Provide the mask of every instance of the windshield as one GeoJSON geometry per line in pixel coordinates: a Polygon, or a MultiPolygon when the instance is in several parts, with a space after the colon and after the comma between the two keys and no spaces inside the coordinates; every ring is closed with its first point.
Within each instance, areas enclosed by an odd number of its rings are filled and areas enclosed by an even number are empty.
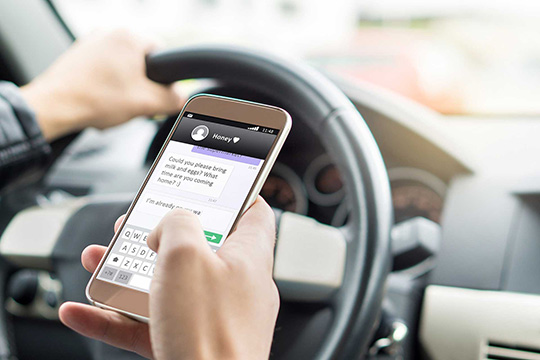
{"type": "Polygon", "coordinates": [[[76,36],[83,35],[98,29],[125,27],[161,40],[165,47],[207,43],[234,44],[247,46],[306,59],[318,67],[357,82],[368,82],[398,93],[444,114],[495,115],[540,115],[540,3],[523,0],[436,0],[365,0],[361,1],[343,0],[324,1],[304,0],[193,0],[189,1],[167,0],[54,0],[57,9],[76,36]]]}

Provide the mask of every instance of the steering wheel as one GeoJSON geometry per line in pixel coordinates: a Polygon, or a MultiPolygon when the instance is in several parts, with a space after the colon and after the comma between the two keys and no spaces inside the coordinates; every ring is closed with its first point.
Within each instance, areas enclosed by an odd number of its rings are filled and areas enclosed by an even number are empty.
{"type": "MultiPolygon", "coordinates": [[[[334,84],[307,66],[248,50],[219,47],[196,47],[179,49],[150,54],[147,59],[147,74],[150,79],[165,84],[184,79],[213,79],[225,87],[241,88],[246,93],[264,97],[265,102],[285,108],[293,116],[293,132],[307,126],[322,143],[336,164],[342,176],[351,210],[346,224],[339,228],[323,225],[310,218],[296,214],[276,211],[278,230],[274,276],[283,299],[272,351],[273,357],[287,359],[347,359],[360,358],[365,354],[378,320],[383,296],[385,280],[390,268],[390,231],[392,223],[391,201],[388,177],[380,153],[368,127],[354,106],[334,84]]],[[[90,196],[54,208],[56,219],[50,209],[32,208],[18,213],[4,231],[0,251],[4,257],[21,266],[30,266],[53,270],[63,284],[63,299],[84,301],[84,287],[89,276],[82,269],[79,262],[81,250],[89,244],[99,242],[107,245],[112,235],[112,225],[117,217],[127,209],[131,198],[125,196],[98,198],[90,196]],[[41,249],[28,249],[28,231],[41,236],[41,249]],[[36,214],[53,220],[35,225],[36,214]],[[55,221],[56,232],[45,228],[55,221]]],[[[93,359],[104,355],[94,354],[93,359]]]]}

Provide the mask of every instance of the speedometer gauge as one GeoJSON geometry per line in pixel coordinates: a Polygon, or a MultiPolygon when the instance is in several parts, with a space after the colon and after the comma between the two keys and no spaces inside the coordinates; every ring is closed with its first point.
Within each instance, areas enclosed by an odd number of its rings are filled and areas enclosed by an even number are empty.
{"type": "Polygon", "coordinates": [[[308,207],[307,196],[301,180],[292,169],[281,163],[276,163],[271,173],[268,177],[261,191],[261,195],[268,203],[272,207],[281,209],[281,210],[293,212],[305,215],[308,207]]]}
{"type": "Polygon", "coordinates": [[[392,195],[395,221],[396,223],[419,216],[424,217],[433,221],[439,223],[442,210],[443,200],[438,194],[423,184],[405,183],[403,184],[397,184],[392,187],[392,195]]]}
{"type": "Polygon", "coordinates": [[[444,197],[446,189],[444,182],[433,175],[421,169],[409,168],[394,168],[389,170],[389,175],[391,182],[392,198],[394,210],[394,216],[395,224],[415,217],[423,217],[431,220],[437,223],[440,223],[444,197]]]}
{"type": "Polygon", "coordinates": [[[304,177],[304,183],[306,184],[307,192],[311,201],[319,205],[327,207],[338,205],[343,199],[345,191],[339,171],[331,159],[327,154],[323,154],[312,161],[306,170],[304,177]]]}

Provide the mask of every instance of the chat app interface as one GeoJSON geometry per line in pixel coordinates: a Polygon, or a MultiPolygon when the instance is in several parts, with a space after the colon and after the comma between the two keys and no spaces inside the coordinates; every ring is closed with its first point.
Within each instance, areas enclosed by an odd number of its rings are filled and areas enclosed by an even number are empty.
{"type": "Polygon", "coordinates": [[[231,230],[234,222],[278,134],[279,130],[240,122],[187,112],[184,115],[148,181],[124,226],[120,230],[119,236],[98,275],[98,279],[143,291],[148,291],[154,271],[157,255],[147,245],[148,234],[155,228],[166,213],[173,209],[179,208],[191,211],[199,217],[208,243],[214,251],[218,250],[231,230]]]}

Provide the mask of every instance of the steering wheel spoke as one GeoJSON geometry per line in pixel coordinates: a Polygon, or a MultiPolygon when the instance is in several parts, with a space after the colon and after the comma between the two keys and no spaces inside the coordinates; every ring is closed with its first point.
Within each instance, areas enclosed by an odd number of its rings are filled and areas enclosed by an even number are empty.
{"type": "Polygon", "coordinates": [[[53,250],[66,223],[71,217],[75,213],[89,202],[89,198],[76,198],[78,199],[66,201],[60,204],[44,206],[33,206],[20,212],[12,219],[0,238],[0,254],[12,263],[20,267],[47,270],[53,270],[52,258],[53,250]]]}
{"type": "Polygon", "coordinates": [[[280,217],[275,254],[274,273],[274,279],[279,289],[282,300],[287,300],[313,302],[326,302],[342,286],[346,261],[347,243],[344,234],[340,229],[320,223],[313,219],[305,216],[285,211],[280,217]]]}

